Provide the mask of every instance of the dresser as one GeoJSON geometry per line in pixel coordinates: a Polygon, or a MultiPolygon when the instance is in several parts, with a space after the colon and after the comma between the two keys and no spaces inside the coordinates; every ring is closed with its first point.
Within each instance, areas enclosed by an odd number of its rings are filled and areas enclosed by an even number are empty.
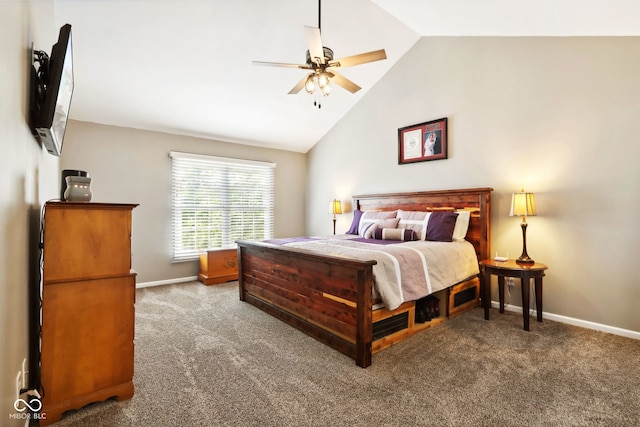
{"type": "Polygon", "coordinates": [[[123,400],[133,397],[135,294],[136,273],[131,269],[131,240],[132,214],[135,204],[48,202],[44,208],[43,231],[43,249],[40,376],[44,393],[41,414],[46,414],[40,425],[46,425],[60,420],[64,411],[80,408],[86,404],[114,397],[123,400]]]}

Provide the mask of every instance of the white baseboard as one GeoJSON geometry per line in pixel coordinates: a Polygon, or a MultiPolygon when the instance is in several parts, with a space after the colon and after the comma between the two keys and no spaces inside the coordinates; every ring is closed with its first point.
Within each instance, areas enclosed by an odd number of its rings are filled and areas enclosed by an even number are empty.
{"type": "MultiPolygon", "coordinates": [[[[543,319],[547,319],[590,329],[639,340],[640,340],[640,332],[620,328],[583,320],[546,312],[543,311],[543,319]]],[[[505,306],[505,310],[522,314],[522,307],[510,304],[509,304],[505,306]]],[[[493,308],[499,308],[499,302],[494,301],[490,302],[493,308]]],[[[535,314],[535,309],[532,310],[535,314]]]]}
{"type": "Polygon", "coordinates": [[[142,288],[156,286],[171,284],[186,282],[195,281],[197,280],[197,276],[192,276],[190,277],[178,278],[174,279],[170,279],[158,281],[148,282],[137,283],[135,288],[142,288]]]}

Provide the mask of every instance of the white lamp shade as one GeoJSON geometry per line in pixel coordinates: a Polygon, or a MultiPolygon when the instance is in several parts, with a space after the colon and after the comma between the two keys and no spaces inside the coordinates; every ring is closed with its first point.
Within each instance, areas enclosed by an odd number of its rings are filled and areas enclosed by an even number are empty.
{"type": "Polygon", "coordinates": [[[520,193],[513,193],[511,205],[510,216],[536,216],[536,211],[534,197],[534,193],[528,193],[522,192],[520,193]]]}

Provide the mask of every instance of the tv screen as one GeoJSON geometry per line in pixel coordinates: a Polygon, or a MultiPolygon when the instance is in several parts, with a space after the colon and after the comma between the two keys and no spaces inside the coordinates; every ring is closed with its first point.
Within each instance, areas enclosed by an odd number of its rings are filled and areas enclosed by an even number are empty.
{"type": "Polygon", "coordinates": [[[58,41],[53,47],[47,64],[40,63],[40,67],[46,67],[46,70],[42,70],[38,74],[43,81],[39,82],[44,91],[40,95],[40,104],[36,110],[34,127],[36,136],[50,153],[57,156],[61,154],[62,148],[74,86],[72,41],[71,32],[71,25],[67,24],[60,29],[58,41]]]}

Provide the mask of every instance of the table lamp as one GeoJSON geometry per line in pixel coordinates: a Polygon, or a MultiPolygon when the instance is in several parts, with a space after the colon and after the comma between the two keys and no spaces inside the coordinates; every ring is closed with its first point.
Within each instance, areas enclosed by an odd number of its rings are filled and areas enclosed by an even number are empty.
{"type": "Polygon", "coordinates": [[[334,199],[331,203],[330,208],[333,215],[333,233],[335,236],[336,232],[336,214],[342,214],[341,201],[334,199]]]}
{"type": "Polygon", "coordinates": [[[513,193],[512,196],[510,216],[521,216],[522,220],[521,224],[523,240],[523,250],[521,256],[516,261],[517,263],[526,264],[533,264],[535,261],[528,256],[526,246],[526,229],[527,227],[526,216],[536,216],[536,211],[533,193],[525,193],[523,189],[520,193],[513,193]]]}

